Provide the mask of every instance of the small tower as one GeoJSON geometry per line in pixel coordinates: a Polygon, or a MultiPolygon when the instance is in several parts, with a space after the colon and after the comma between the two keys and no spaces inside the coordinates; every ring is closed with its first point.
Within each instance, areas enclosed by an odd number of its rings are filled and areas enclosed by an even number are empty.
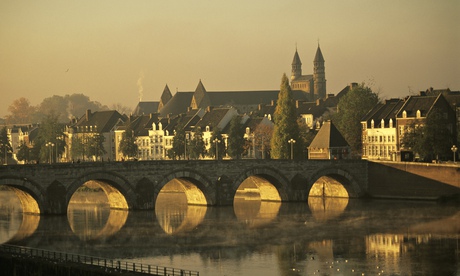
{"type": "Polygon", "coordinates": [[[296,79],[302,75],[302,70],[301,68],[302,64],[296,47],[296,51],[293,60],[292,64],[291,77],[291,81],[296,79]]]}
{"type": "Polygon", "coordinates": [[[319,44],[318,45],[318,46],[314,61],[314,72],[313,76],[314,84],[314,98],[315,100],[319,98],[325,98],[326,96],[326,88],[325,67],[325,61],[322,54],[319,44]]]}

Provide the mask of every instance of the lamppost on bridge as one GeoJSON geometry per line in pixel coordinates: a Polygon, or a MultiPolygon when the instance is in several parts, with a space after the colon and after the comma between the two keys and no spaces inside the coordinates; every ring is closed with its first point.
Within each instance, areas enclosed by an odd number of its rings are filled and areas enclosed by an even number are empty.
{"type": "Polygon", "coordinates": [[[289,145],[290,143],[291,149],[291,161],[293,158],[293,146],[296,142],[295,140],[291,138],[292,139],[288,140],[289,145]]]}
{"type": "Polygon", "coordinates": [[[218,139],[216,138],[212,141],[215,143],[216,151],[216,160],[218,160],[218,143],[222,142],[218,139]]]}
{"type": "Polygon", "coordinates": [[[457,145],[453,145],[451,149],[451,150],[453,153],[453,161],[455,164],[456,160],[456,153],[458,149],[456,146],[457,145]]]}
{"type": "Polygon", "coordinates": [[[55,143],[49,142],[45,144],[47,148],[48,147],[50,148],[49,151],[49,162],[51,165],[52,161],[52,156],[54,144],[55,143]]]}

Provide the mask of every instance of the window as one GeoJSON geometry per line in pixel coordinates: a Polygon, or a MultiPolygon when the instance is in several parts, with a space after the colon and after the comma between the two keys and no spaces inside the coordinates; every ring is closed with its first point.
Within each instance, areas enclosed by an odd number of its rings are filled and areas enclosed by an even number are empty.
{"type": "Polygon", "coordinates": [[[389,128],[393,128],[393,121],[391,118],[389,121],[389,128]]]}
{"type": "Polygon", "coordinates": [[[371,128],[374,128],[374,120],[372,118],[371,123],[371,128]]]}
{"type": "Polygon", "coordinates": [[[403,118],[407,118],[407,112],[405,111],[403,111],[402,116],[403,118]]]}
{"type": "Polygon", "coordinates": [[[384,128],[385,127],[385,123],[383,118],[381,121],[381,128],[384,128]]]}
{"type": "Polygon", "coordinates": [[[417,110],[416,114],[416,118],[420,118],[421,116],[421,114],[420,110],[417,110]]]}

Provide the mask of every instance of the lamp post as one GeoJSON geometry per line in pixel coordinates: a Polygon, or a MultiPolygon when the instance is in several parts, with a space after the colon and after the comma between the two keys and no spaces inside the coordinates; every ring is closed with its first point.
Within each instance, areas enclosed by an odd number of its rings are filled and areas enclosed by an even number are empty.
{"type": "Polygon", "coordinates": [[[289,145],[290,143],[291,149],[291,161],[293,158],[293,145],[294,145],[296,141],[295,140],[291,138],[292,139],[288,140],[289,145]]]}
{"type": "Polygon", "coordinates": [[[218,143],[220,143],[220,140],[216,138],[212,141],[215,143],[216,151],[216,160],[218,160],[218,143]]]}
{"type": "Polygon", "coordinates": [[[456,160],[456,153],[458,149],[456,146],[457,145],[453,145],[451,149],[451,150],[453,153],[453,161],[455,164],[456,160]]]}
{"type": "Polygon", "coordinates": [[[54,143],[50,142],[48,142],[47,144],[46,142],[46,147],[47,147],[51,148],[49,150],[49,162],[51,165],[52,161],[52,155],[54,143]]]}

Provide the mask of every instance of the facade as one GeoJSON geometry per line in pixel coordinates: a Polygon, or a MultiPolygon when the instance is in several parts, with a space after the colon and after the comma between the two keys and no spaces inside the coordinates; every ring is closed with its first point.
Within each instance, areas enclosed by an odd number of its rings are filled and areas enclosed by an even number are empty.
{"type": "Polygon", "coordinates": [[[362,130],[362,158],[370,160],[388,160],[397,161],[399,153],[398,132],[397,134],[396,118],[397,114],[404,103],[404,101],[400,99],[391,99],[384,102],[386,103],[379,103],[371,110],[368,113],[361,122],[362,130]]]}
{"type": "Polygon", "coordinates": [[[456,117],[455,112],[442,94],[434,95],[427,95],[423,92],[418,96],[411,96],[406,99],[403,105],[397,114],[396,121],[397,119],[397,130],[398,142],[400,146],[401,157],[401,161],[412,161],[412,156],[406,154],[413,151],[409,148],[405,148],[401,145],[404,134],[411,130],[414,127],[424,126],[427,117],[434,108],[440,109],[444,116],[450,123],[445,126],[451,134],[455,144],[456,138],[456,117]]]}
{"type": "Polygon", "coordinates": [[[123,124],[127,119],[125,116],[114,110],[110,111],[99,111],[92,113],[91,110],[87,110],[85,114],[79,120],[74,120],[71,124],[67,126],[64,132],[66,141],[66,146],[63,157],[63,161],[68,161],[89,160],[93,161],[98,160],[116,160],[115,137],[115,131],[118,125],[123,124]],[[101,146],[105,152],[101,152],[100,146],[96,145],[101,141],[101,146]]]}

